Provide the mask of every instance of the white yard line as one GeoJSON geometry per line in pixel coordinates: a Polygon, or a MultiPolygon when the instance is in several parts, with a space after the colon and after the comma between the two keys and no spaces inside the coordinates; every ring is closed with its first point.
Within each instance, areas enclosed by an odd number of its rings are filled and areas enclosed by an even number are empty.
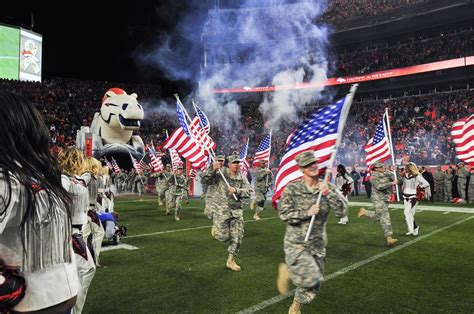
{"type": "MultiPolygon", "coordinates": [[[[472,208],[462,207],[453,207],[433,206],[419,205],[418,208],[419,211],[431,211],[446,212],[446,211],[450,212],[467,213],[474,214],[474,205],[472,208]]],[[[371,202],[350,202],[349,200],[349,206],[367,206],[365,207],[373,206],[371,202]]],[[[402,209],[404,208],[403,204],[389,204],[389,209],[402,209]]]]}
{"type": "Polygon", "coordinates": [[[134,250],[139,249],[138,247],[127,244],[121,243],[123,244],[113,245],[102,246],[101,251],[102,252],[106,251],[122,249],[129,250],[134,250]]]}
{"type": "MultiPolygon", "coordinates": [[[[441,228],[424,235],[418,237],[410,241],[395,247],[379,254],[373,256],[367,259],[360,261],[333,273],[332,273],[325,277],[325,282],[338,277],[363,266],[374,261],[389,255],[393,253],[403,249],[417,242],[436,234],[455,226],[456,226],[474,218],[474,216],[470,216],[462,220],[447,226],[441,228]]],[[[289,297],[294,295],[295,290],[291,290],[288,294],[282,296],[279,295],[243,310],[238,312],[238,314],[249,313],[253,313],[261,310],[267,307],[277,303],[289,297]]]]}
{"type": "Polygon", "coordinates": [[[446,215],[450,213],[451,212],[447,211],[442,214],[446,215]]]}
{"type": "MultiPolygon", "coordinates": [[[[142,234],[127,236],[126,239],[132,238],[136,238],[150,236],[165,234],[172,233],[188,231],[193,230],[203,229],[212,227],[212,225],[208,225],[204,226],[194,227],[190,228],[162,231],[150,233],[142,234]]],[[[274,219],[279,218],[277,217],[269,217],[267,218],[261,218],[261,220],[259,221],[274,219]]],[[[248,221],[243,221],[246,223],[256,222],[256,220],[246,220],[248,221]]]]}

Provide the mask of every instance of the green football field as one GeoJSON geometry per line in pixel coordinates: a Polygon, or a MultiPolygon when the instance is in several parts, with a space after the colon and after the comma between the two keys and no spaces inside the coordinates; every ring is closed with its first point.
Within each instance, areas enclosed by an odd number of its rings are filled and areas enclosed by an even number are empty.
{"type": "MultiPolygon", "coordinates": [[[[128,235],[122,243],[139,248],[134,250],[120,249],[101,252],[101,264],[106,267],[98,269],[87,298],[83,313],[227,313],[244,312],[287,313],[293,296],[279,296],[275,283],[278,263],[283,261],[283,240],[285,225],[270,206],[263,212],[261,221],[252,221],[252,212],[245,205],[245,235],[237,262],[243,268],[239,274],[225,268],[227,244],[212,239],[210,235],[211,223],[203,214],[203,202],[194,198],[184,207],[181,221],[176,222],[172,215],[166,216],[163,208],[157,206],[156,198],[149,196],[140,201],[134,196],[116,198],[116,211],[120,213],[119,225],[127,225],[128,235]]],[[[350,224],[338,226],[336,217],[332,215],[327,225],[328,239],[325,279],[320,293],[312,303],[302,308],[303,313],[334,313],[349,312],[353,313],[460,312],[472,312],[474,308],[474,246],[473,242],[474,214],[449,211],[457,208],[441,203],[433,204],[438,211],[423,210],[415,216],[421,228],[419,237],[405,236],[406,228],[402,209],[390,211],[395,236],[400,244],[393,248],[387,248],[380,225],[365,218],[356,218],[358,207],[350,207],[350,224]]],[[[367,201],[363,196],[351,200],[360,202],[367,201]]]]}
{"type": "Polygon", "coordinates": [[[0,78],[13,79],[18,79],[19,63],[19,39],[20,41],[19,29],[12,28],[0,25],[0,78]]]}

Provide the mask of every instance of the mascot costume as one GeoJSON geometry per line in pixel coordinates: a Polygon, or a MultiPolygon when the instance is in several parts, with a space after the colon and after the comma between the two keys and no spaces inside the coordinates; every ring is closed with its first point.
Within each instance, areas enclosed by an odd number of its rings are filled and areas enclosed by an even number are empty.
{"type": "Polygon", "coordinates": [[[144,154],[144,144],[140,136],[132,134],[139,129],[140,123],[144,118],[144,112],[142,107],[137,100],[137,94],[128,95],[125,91],[119,88],[111,88],[105,94],[102,100],[102,104],[99,112],[96,112],[90,127],[84,126],[77,132],[76,142],[79,149],[84,150],[86,146],[87,139],[92,139],[92,156],[98,159],[104,156],[111,156],[118,160],[127,160],[127,164],[131,165],[130,154],[136,158],[141,159],[144,154]]]}

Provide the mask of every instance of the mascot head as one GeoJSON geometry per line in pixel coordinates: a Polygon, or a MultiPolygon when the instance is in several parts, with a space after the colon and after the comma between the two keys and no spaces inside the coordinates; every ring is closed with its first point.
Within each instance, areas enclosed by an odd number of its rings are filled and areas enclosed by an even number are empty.
{"type": "Polygon", "coordinates": [[[100,110],[100,114],[103,121],[113,128],[121,128],[125,130],[138,130],[140,127],[140,122],[144,117],[144,112],[142,107],[137,100],[137,94],[134,93],[129,95],[123,90],[119,88],[110,88],[105,94],[102,100],[102,105],[100,110]]]}

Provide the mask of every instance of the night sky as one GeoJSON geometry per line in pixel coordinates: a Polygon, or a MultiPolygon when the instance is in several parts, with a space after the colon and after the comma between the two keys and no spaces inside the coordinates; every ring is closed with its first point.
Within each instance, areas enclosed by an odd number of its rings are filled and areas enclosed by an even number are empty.
{"type": "Polygon", "coordinates": [[[43,78],[56,77],[69,77],[102,81],[125,82],[144,82],[161,84],[163,96],[173,95],[179,85],[182,89],[183,82],[170,81],[158,70],[141,64],[135,56],[135,52],[141,49],[146,49],[156,44],[162,34],[173,30],[175,23],[186,9],[186,5],[174,3],[179,1],[166,0],[149,2],[143,1],[113,2],[109,3],[106,10],[100,9],[94,6],[94,2],[66,2],[53,8],[47,7],[37,1],[31,4],[20,2],[19,7],[10,6],[0,11],[0,22],[32,30],[43,35],[43,78]],[[31,12],[34,23],[31,29],[31,12]]]}

